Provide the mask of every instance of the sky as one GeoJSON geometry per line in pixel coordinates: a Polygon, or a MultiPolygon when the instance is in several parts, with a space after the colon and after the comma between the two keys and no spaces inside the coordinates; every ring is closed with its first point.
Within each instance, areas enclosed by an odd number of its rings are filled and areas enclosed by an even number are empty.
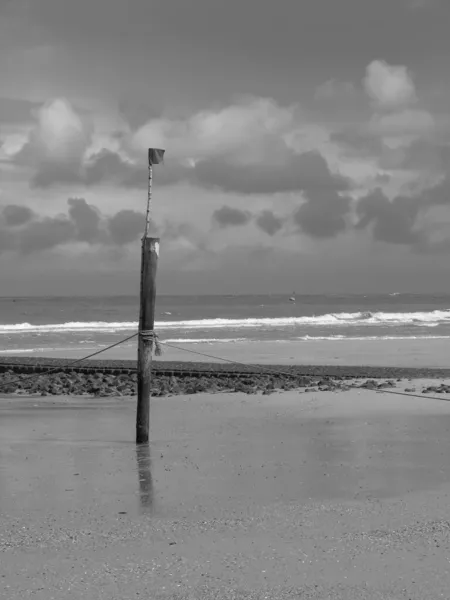
{"type": "Polygon", "coordinates": [[[139,289],[140,244],[145,222],[148,148],[165,148],[165,161],[153,167],[152,235],[162,238],[156,289],[164,294],[276,293],[450,293],[450,1],[441,0],[139,0],[0,0],[0,295],[68,295],[135,294],[139,289]]]}

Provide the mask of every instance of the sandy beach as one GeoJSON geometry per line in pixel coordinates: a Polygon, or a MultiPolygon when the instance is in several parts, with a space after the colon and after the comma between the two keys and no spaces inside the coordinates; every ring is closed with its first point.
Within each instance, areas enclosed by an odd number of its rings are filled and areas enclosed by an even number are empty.
{"type": "Polygon", "coordinates": [[[446,598],[450,587],[448,500],[450,489],[450,403],[361,390],[347,392],[306,394],[295,392],[250,396],[239,394],[205,394],[152,399],[150,448],[134,446],[135,398],[5,397],[0,399],[0,536],[2,592],[4,598],[64,599],[213,598],[409,599],[414,600],[446,598]]]}

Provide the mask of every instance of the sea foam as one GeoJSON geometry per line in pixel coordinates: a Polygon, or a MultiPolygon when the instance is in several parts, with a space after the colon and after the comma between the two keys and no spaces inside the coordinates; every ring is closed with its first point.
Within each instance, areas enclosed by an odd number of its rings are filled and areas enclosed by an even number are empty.
{"type": "MultiPolygon", "coordinates": [[[[450,322],[450,310],[436,310],[425,312],[360,312],[348,313],[344,312],[310,316],[266,318],[228,319],[224,318],[174,321],[156,321],[155,330],[188,330],[238,329],[264,329],[283,328],[292,329],[303,326],[343,326],[369,326],[412,325],[433,327],[450,322]]],[[[135,321],[117,322],[93,321],[91,322],[71,322],[39,325],[27,323],[9,324],[0,324],[0,334],[41,333],[87,332],[97,332],[136,331],[139,324],[135,321]]]]}

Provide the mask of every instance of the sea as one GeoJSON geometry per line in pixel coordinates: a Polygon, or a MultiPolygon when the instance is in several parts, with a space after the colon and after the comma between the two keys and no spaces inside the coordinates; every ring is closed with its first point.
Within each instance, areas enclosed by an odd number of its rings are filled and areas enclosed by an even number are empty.
{"type": "MultiPolygon", "coordinates": [[[[301,295],[277,294],[269,295],[175,296],[161,295],[157,297],[155,329],[163,342],[195,348],[195,344],[238,344],[242,342],[276,341],[314,341],[353,340],[439,339],[450,338],[450,294],[425,295],[393,293],[376,295],[301,295]]],[[[89,353],[128,338],[137,332],[139,307],[137,296],[79,297],[0,297],[0,355],[62,353],[75,350],[89,353]]],[[[124,342],[124,346],[136,345],[135,338],[124,342]]]]}

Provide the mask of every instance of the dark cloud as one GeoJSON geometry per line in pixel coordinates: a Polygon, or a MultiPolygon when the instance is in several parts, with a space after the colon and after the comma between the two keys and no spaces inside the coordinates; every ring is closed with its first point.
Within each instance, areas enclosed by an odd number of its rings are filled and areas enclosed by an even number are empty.
{"type": "Polygon", "coordinates": [[[251,218],[251,213],[238,209],[227,206],[223,206],[215,211],[212,216],[212,221],[216,224],[221,228],[232,226],[240,226],[245,225],[250,222],[251,218]]]}
{"type": "MultiPolygon", "coordinates": [[[[14,249],[24,254],[41,251],[72,242],[86,242],[91,244],[100,241],[102,218],[98,210],[83,199],[72,198],[68,200],[68,215],[60,215],[38,219],[36,215],[27,207],[17,206],[7,206],[3,212],[6,227],[1,230],[0,235],[5,239],[1,245],[0,250],[14,249]],[[14,227],[16,230],[12,238],[8,228],[14,227]]],[[[102,241],[106,242],[108,238],[104,237],[102,241]]]]}
{"type": "Polygon", "coordinates": [[[349,188],[348,181],[338,175],[331,174],[325,159],[318,152],[309,152],[298,155],[290,152],[284,160],[279,160],[275,152],[273,159],[260,164],[248,165],[229,164],[222,159],[212,159],[200,162],[196,166],[194,172],[195,181],[205,187],[215,187],[225,191],[246,194],[273,194],[281,192],[291,192],[312,189],[324,191],[331,188],[337,190],[344,190],[349,188]]]}
{"type": "Polygon", "coordinates": [[[134,186],[139,187],[146,185],[148,174],[148,169],[136,167],[132,163],[125,161],[116,153],[106,149],[102,149],[99,153],[91,157],[85,169],[84,173],[80,178],[80,182],[90,186],[105,182],[114,182],[125,185],[128,180],[132,181],[134,186]]]}
{"type": "Polygon", "coordinates": [[[428,213],[433,217],[432,213],[435,208],[450,206],[450,180],[446,177],[439,185],[411,197],[399,196],[390,201],[379,188],[358,201],[356,208],[356,215],[358,219],[355,229],[371,229],[374,239],[392,244],[406,245],[417,252],[431,254],[444,253],[450,251],[450,229],[445,223],[435,222],[433,218],[424,225],[420,218],[428,213]],[[436,240],[435,230],[439,228],[439,236],[436,240]]]}
{"type": "Polygon", "coordinates": [[[265,210],[256,217],[255,222],[258,227],[267,234],[271,236],[275,235],[283,226],[283,221],[280,217],[276,216],[273,212],[269,210],[265,210]]]}
{"type": "Polygon", "coordinates": [[[450,205],[450,174],[445,177],[442,180],[439,184],[428,190],[424,194],[426,200],[428,204],[436,206],[450,205]]]}
{"type": "Polygon", "coordinates": [[[350,213],[351,202],[349,197],[345,196],[340,196],[336,193],[330,190],[329,192],[318,195],[315,197],[307,197],[307,201],[298,208],[294,213],[293,218],[294,222],[302,232],[316,238],[328,238],[333,237],[344,231],[347,226],[346,216],[350,213]]]}
{"type": "Polygon", "coordinates": [[[361,157],[373,157],[378,156],[382,153],[383,147],[383,143],[381,139],[356,126],[349,126],[342,130],[330,133],[330,140],[340,145],[343,150],[352,155],[356,153],[361,157]]]}
{"type": "MultiPolygon", "coordinates": [[[[42,162],[33,176],[31,181],[31,185],[36,188],[48,188],[60,184],[78,184],[82,182],[82,178],[80,176],[80,168],[79,164],[63,163],[42,162]]],[[[26,160],[25,155],[28,151],[26,147],[25,147],[22,154],[23,159],[26,160]]]]}
{"type": "Polygon", "coordinates": [[[17,248],[21,253],[26,254],[47,250],[59,245],[65,244],[76,239],[76,231],[75,224],[65,216],[59,216],[52,218],[47,218],[30,223],[27,227],[20,232],[17,239],[17,248]]]}
{"type": "Polygon", "coordinates": [[[101,216],[98,210],[93,206],[88,204],[84,198],[72,198],[68,200],[69,210],[69,216],[74,223],[77,231],[77,240],[90,243],[94,243],[98,240],[101,231],[100,227],[101,223],[101,216]]]}
{"type": "Polygon", "coordinates": [[[150,106],[146,104],[136,102],[129,100],[123,100],[119,102],[118,109],[119,113],[133,130],[137,130],[148,122],[153,119],[158,119],[164,111],[163,103],[159,106],[154,105],[150,106]]]}
{"type": "Polygon", "coordinates": [[[194,234],[194,229],[190,224],[186,223],[176,223],[166,222],[163,227],[163,232],[164,238],[172,240],[177,239],[183,237],[188,237],[194,234]]]}
{"type": "Polygon", "coordinates": [[[380,169],[389,170],[406,170],[425,171],[434,173],[441,172],[446,173],[450,166],[450,146],[436,141],[432,139],[423,137],[393,148],[386,145],[381,137],[369,131],[356,127],[349,127],[344,130],[330,134],[331,140],[337,143],[351,156],[366,157],[376,160],[380,169]]]}
{"type": "Polygon", "coordinates": [[[111,237],[115,244],[120,245],[124,245],[137,239],[143,235],[145,226],[145,215],[129,209],[126,209],[119,212],[108,220],[108,227],[111,237]]]}
{"type": "MultiPolygon", "coordinates": [[[[158,165],[154,171],[154,176],[160,186],[184,182],[206,188],[216,188],[227,192],[245,194],[270,194],[299,191],[310,189],[319,190],[346,190],[349,186],[348,180],[331,173],[324,158],[318,152],[309,152],[298,155],[283,146],[279,151],[274,146],[272,159],[257,164],[240,165],[221,157],[200,161],[193,167],[186,167],[177,162],[172,162],[169,154],[163,165],[158,165]]],[[[91,157],[85,165],[65,163],[56,163],[40,164],[32,180],[32,186],[44,188],[59,184],[77,184],[85,186],[95,186],[104,183],[113,184],[128,188],[145,188],[148,183],[148,166],[144,164],[136,164],[123,158],[117,153],[107,149],[103,149],[91,157]]],[[[29,162],[26,148],[16,156],[16,162],[29,162]]]]}
{"type": "Polygon", "coordinates": [[[331,172],[326,161],[320,154],[310,152],[308,156],[308,165],[311,175],[305,182],[303,189],[303,194],[306,200],[293,214],[294,223],[298,226],[300,231],[316,238],[328,238],[333,237],[344,231],[347,226],[347,217],[350,212],[351,200],[348,196],[339,194],[349,189],[349,182],[344,178],[331,172]]]}
{"type": "Polygon", "coordinates": [[[379,189],[361,199],[358,203],[356,209],[356,214],[359,219],[356,225],[356,229],[363,229],[372,224],[373,237],[377,240],[387,242],[393,244],[405,244],[410,245],[418,243],[422,236],[415,228],[416,220],[418,216],[420,208],[420,204],[416,199],[400,196],[391,201],[379,189]]]}
{"type": "MultiPolygon", "coordinates": [[[[148,175],[149,177],[148,165],[142,164],[136,164],[125,160],[116,153],[109,150],[104,149],[91,158],[86,168],[81,182],[91,186],[104,182],[114,182],[122,187],[129,188],[137,188],[142,189],[148,187],[148,175]]],[[[170,156],[165,159],[164,163],[153,168],[153,176],[159,186],[163,186],[175,184],[182,181],[193,182],[194,173],[192,168],[188,168],[170,160],[170,156]]]]}
{"type": "MultiPolygon", "coordinates": [[[[15,251],[25,254],[47,250],[70,243],[81,242],[119,249],[143,236],[145,225],[145,214],[131,210],[122,210],[110,217],[102,215],[97,208],[89,204],[82,198],[72,198],[68,200],[68,214],[51,217],[39,218],[31,211],[31,219],[23,220],[19,223],[19,211],[11,210],[11,207],[5,207],[2,212],[4,223],[0,223],[0,253],[8,251],[15,251]],[[8,208],[9,221],[4,218],[4,211],[8,208]]],[[[161,228],[152,223],[151,234],[164,236],[168,240],[175,240],[182,237],[192,237],[194,231],[186,224],[175,224],[167,222],[161,228]]],[[[23,207],[12,207],[17,210],[23,207]]]]}
{"type": "Polygon", "coordinates": [[[20,226],[28,222],[33,219],[34,215],[33,211],[29,207],[20,205],[7,205],[1,210],[1,214],[6,225],[10,227],[20,226]]]}
{"type": "MultiPolygon", "coordinates": [[[[347,220],[351,207],[351,198],[340,193],[349,189],[349,182],[343,176],[332,174],[326,161],[319,153],[309,152],[300,156],[297,165],[299,169],[297,185],[303,192],[306,201],[292,214],[293,220],[301,232],[317,238],[326,238],[333,237],[345,230],[347,226],[347,220]]],[[[256,225],[268,234],[273,235],[281,229],[283,222],[270,211],[266,211],[255,217],[247,211],[225,206],[213,213],[213,221],[221,227],[245,225],[255,218],[256,225]]]]}
{"type": "Polygon", "coordinates": [[[404,170],[425,171],[431,173],[442,173],[447,172],[450,166],[450,146],[439,144],[426,139],[418,139],[407,145],[396,148],[390,148],[384,145],[382,147],[379,156],[379,164],[380,168],[388,170],[404,170]]]}
{"type": "MultiPolygon", "coordinates": [[[[77,163],[56,163],[40,164],[30,183],[35,187],[47,188],[60,184],[76,184],[88,187],[104,184],[112,184],[127,188],[146,188],[148,184],[148,165],[136,164],[124,159],[117,153],[107,149],[103,149],[91,157],[85,165],[77,163]]],[[[170,185],[181,181],[193,181],[193,170],[174,163],[170,164],[170,160],[163,165],[160,165],[154,169],[154,174],[160,186],[170,185]]],[[[16,162],[22,164],[30,162],[29,153],[26,147],[15,158],[16,162]]]]}

